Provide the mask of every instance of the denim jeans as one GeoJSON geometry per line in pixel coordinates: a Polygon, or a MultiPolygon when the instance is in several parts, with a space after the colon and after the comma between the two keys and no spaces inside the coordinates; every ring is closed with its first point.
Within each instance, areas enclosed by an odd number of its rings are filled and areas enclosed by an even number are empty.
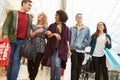
{"type": "Polygon", "coordinates": [[[61,60],[58,56],[58,49],[55,49],[54,53],[51,59],[51,80],[60,80],[61,72],[61,60]]]}
{"type": "Polygon", "coordinates": [[[20,66],[20,62],[21,58],[19,51],[22,44],[24,40],[18,40],[14,43],[10,43],[11,47],[11,51],[10,55],[9,66],[7,68],[7,80],[17,80],[19,70],[20,66]]]}

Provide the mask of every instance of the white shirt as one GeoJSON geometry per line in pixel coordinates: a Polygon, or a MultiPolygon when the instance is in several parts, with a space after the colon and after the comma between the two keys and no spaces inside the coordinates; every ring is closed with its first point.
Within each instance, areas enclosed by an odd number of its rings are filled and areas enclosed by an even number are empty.
{"type": "Polygon", "coordinates": [[[105,34],[101,35],[97,38],[97,40],[95,48],[93,55],[93,56],[98,57],[102,57],[104,54],[103,50],[104,50],[106,42],[106,38],[105,34]]]}

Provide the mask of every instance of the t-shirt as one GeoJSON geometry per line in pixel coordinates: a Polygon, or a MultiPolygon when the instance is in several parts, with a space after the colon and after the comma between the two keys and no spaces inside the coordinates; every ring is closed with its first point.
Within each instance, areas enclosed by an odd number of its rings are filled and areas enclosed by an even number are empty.
{"type": "Polygon", "coordinates": [[[105,34],[101,35],[97,38],[97,40],[95,48],[93,55],[93,56],[98,57],[102,57],[104,54],[103,50],[104,50],[106,42],[106,38],[105,34]]]}

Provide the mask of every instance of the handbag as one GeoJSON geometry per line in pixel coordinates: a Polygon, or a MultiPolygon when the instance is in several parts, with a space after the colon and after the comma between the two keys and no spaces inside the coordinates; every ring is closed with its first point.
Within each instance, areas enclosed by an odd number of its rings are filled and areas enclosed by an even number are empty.
{"type": "Polygon", "coordinates": [[[26,38],[28,39],[25,39],[20,49],[20,54],[21,56],[26,58],[29,59],[35,59],[36,55],[36,52],[35,47],[33,43],[31,38],[26,38]]]}
{"type": "Polygon", "coordinates": [[[10,54],[10,50],[11,50],[8,37],[7,37],[5,38],[3,39],[5,40],[0,40],[0,67],[7,67],[9,63],[10,54]]]}
{"type": "Polygon", "coordinates": [[[88,61],[87,59],[86,67],[86,71],[91,73],[95,73],[94,72],[93,62],[91,57],[89,57],[88,61]]]}

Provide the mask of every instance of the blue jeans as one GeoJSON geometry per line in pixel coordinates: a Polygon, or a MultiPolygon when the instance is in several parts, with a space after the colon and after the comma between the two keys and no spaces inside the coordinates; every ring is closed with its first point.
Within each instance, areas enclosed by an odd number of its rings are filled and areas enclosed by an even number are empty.
{"type": "Polygon", "coordinates": [[[21,57],[19,52],[20,48],[21,47],[24,40],[18,40],[14,43],[10,43],[11,47],[11,51],[10,55],[9,66],[7,68],[7,80],[17,80],[19,70],[20,66],[20,63],[21,57]]]}
{"type": "Polygon", "coordinates": [[[51,59],[51,80],[60,80],[61,72],[61,60],[58,56],[58,49],[55,49],[54,53],[51,59]]]}

